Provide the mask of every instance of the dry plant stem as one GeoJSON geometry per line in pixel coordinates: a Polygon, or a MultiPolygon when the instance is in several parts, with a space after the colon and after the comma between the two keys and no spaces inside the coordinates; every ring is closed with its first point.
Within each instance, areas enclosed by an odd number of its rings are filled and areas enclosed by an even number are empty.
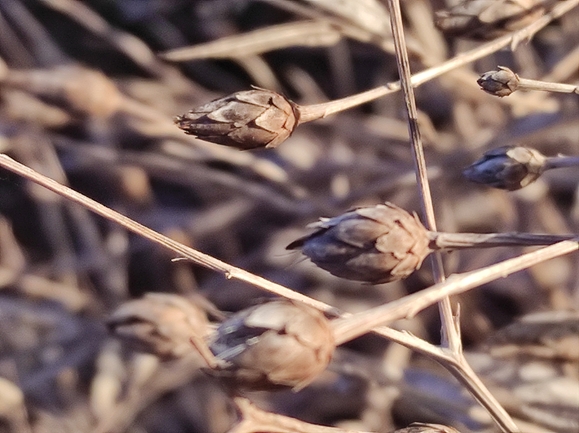
{"type": "MultiPolygon", "coordinates": [[[[135,233],[156,242],[196,263],[211,269],[224,273],[231,278],[237,278],[263,289],[287,298],[303,302],[323,311],[332,312],[336,311],[330,306],[294,292],[286,288],[227,264],[176,242],[117,213],[71,189],[56,182],[15,161],[6,155],[0,154],[0,166],[43,186],[64,197],[79,204],[100,215],[117,223],[135,233]]],[[[542,262],[578,250],[579,245],[578,241],[564,241],[552,246],[463,275],[456,275],[445,282],[437,284],[427,291],[425,295],[412,295],[412,306],[403,299],[396,301],[398,306],[403,303],[403,309],[388,307],[389,313],[379,312],[380,323],[396,320],[414,315],[422,308],[436,302],[442,297],[462,292],[542,262]]],[[[445,367],[477,397],[483,406],[491,411],[497,406],[493,398],[486,390],[476,375],[462,357],[458,358],[448,350],[434,346],[412,335],[381,326],[372,330],[378,334],[418,352],[431,357],[445,367]]],[[[339,332],[342,338],[349,332],[347,328],[339,332]]],[[[344,319],[352,315],[343,315],[344,319]]],[[[336,329],[340,322],[336,321],[336,329]]],[[[350,322],[347,326],[352,327],[350,322]]]]}
{"type": "MultiPolygon", "coordinates": [[[[402,16],[399,0],[388,0],[388,5],[390,10],[392,30],[396,52],[398,69],[408,115],[409,134],[411,139],[416,174],[427,230],[436,231],[436,224],[419,127],[418,122],[418,114],[414,94],[408,55],[405,44],[402,16]]],[[[458,362],[457,366],[460,376],[459,380],[467,386],[477,400],[485,407],[502,430],[506,432],[519,431],[516,425],[501,405],[480,381],[476,382],[472,378],[477,376],[471,370],[462,352],[462,343],[460,333],[459,315],[453,312],[450,300],[450,293],[446,294],[442,291],[435,291],[442,296],[437,298],[442,327],[442,346],[447,347],[458,362]]],[[[434,252],[431,257],[434,280],[439,284],[444,284],[445,277],[442,258],[439,252],[434,252]]],[[[378,316],[383,317],[383,313],[378,316]]]]}
{"type": "MultiPolygon", "coordinates": [[[[426,228],[432,231],[436,231],[436,224],[422,143],[418,122],[418,114],[411,79],[411,74],[408,56],[405,45],[405,40],[399,0],[387,0],[390,11],[392,30],[396,52],[398,68],[408,116],[408,125],[412,148],[416,175],[425,221],[426,228]]],[[[442,344],[458,354],[461,350],[461,344],[459,330],[455,325],[450,299],[443,299],[439,305],[442,327],[442,344]]],[[[436,252],[431,257],[434,280],[439,283],[445,280],[444,272],[441,255],[436,252]]]]}
{"type": "Polygon", "coordinates": [[[566,93],[572,93],[579,94],[579,86],[569,84],[548,82],[544,81],[534,80],[522,78],[519,77],[518,84],[519,85],[518,90],[535,90],[551,92],[566,93]]]}
{"type": "Polygon", "coordinates": [[[493,248],[494,247],[550,245],[565,240],[573,239],[578,236],[576,234],[564,235],[533,234],[531,233],[491,233],[487,234],[467,233],[430,232],[428,236],[432,239],[430,247],[441,249],[493,248]]]}
{"type": "MultiPolygon", "coordinates": [[[[426,306],[452,295],[458,294],[521,270],[555,257],[579,250],[579,237],[571,241],[564,241],[524,255],[498,263],[476,271],[449,277],[445,282],[439,283],[413,295],[406,296],[398,300],[355,315],[332,321],[336,344],[338,345],[364,334],[366,330],[388,323],[390,319],[405,317],[411,317],[426,306]]],[[[440,354],[433,358],[452,373],[475,397],[479,402],[493,417],[503,432],[519,432],[518,427],[485,386],[467,362],[462,353],[458,357],[448,349],[442,349],[440,354]]]]}
{"type": "Polygon", "coordinates": [[[115,222],[132,232],[137,234],[163,246],[203,267],[222,273],[229,279],[233,278],[243,281],[284,297],[302,302],[320,310],[335,314],[335,310],[327,305],[260,277],[228,264],[201,252],[188,247],[136,222],[125,216],[39,173],[3,154],[0,154],[0,166],[20,175],[70,200],[83,206],[107,219],[115,222]]]}
{"type": "Polygon", "coordinates": [[[341,318],[332,320],[336,344],[342,344],[367,333],[378,326],[383,326],[396,320],[412,318],[420,311],[446,297],[456,295],[525,269],[553,258],[579,250],[579,236],[569,240],[565,240],[529,253],[494,264],[481,269],[461,274],[453,274],[445,281],[413,294],[405,296],[389,303],[355,314],[344,314],[341,318]]]}
{"type": "Polygon", "coordinates": [[[550,169],[570,167],[579,166],[579,156],[569,157],[558,156],[556,157],[551,157],[547,158],[543,167],[544,170],[548,170],[550,169]]]}
{"type": "MultiPolygon", "coordinates": [[[[439,65],[420,72],[412,76],[411,81],[412,86],[416,87],[459,67],[463,66],[509,46],[513,48],[522,41],[530,38],[538,31],[547,25],[553,20],[558,18],[579,5],[579,0],[565,0],[557,4],[551,11],[523,29],[496,39],[464,53],[458,55],[439,65]]],[[[344,98],[320,104],[305,106],[300,106],[300,115],[299,124],[319,119],[369,102],[400,90],[400,81],[396,81],[374,89],[344,98]]]]}

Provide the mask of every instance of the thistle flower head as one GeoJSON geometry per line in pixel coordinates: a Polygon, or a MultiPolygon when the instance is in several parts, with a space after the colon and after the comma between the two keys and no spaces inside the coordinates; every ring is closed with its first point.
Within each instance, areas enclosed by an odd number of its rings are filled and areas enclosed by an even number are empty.
{"type": "Polygon", "coordinates": [[[111,315],[107,322],[108,327],[115,337],[119,338],[138,350],[154,354],[163,359],[172,359],[181,357],[195,350],[190,341],[193,334],[202,337],[207,333],[208,325],[205,313],[197,306],[182,296],[160,293],[149,293],[142,298],[124,303],[111,315]]]}
{"type": "Polygon", "coordinates": [[[298,115],[297,106],[281,95],[272,91],[256,88],[248,91],[243,91],[215,100],[175,118],[176,125],[187,133],[203,140],[244,150],[256,148],[274,148],[290,136],[297,125],[298,115]]]}
{"type": "Polygon", "coordinates": [[[305,305],[285,300],[275,300],[246,309],[234,315],[220,325],[210,346],[211,350],[219,360],[224,362],[215,373],[223,378],[232,380],[236,384],[255,389],[268,389],[282,387],[291,387],[297,390],[309,384],[329,364],[335,348],[333,335],[328,321],[321,312],[305,305]]]}
{"type": "Polygon", "coordinates": [[[496,96],[503,97],[509,95],[518,89],[519,85],[519,79],[518,75],[508,68],[499,66],[497,70],[487,72],[481,75],[477,82],[485,92],[496,96]]]}
{"type": "Polygon", "coordinates": [[[299,248],[316,265],[338,277],[377,284],[405,278],[420,267],[424,259],[430,252],[428,231],[420,222],[417,217],[390,203],[356,209],[334,218],[324,219],[310,226],[317,230],[312,234],[297,240],[287,246],[288,250],[299,248]]]}
{"type": "Polygon", "coordinates": [[[504,146],[492,150],[485,153],[483,157],[468,167],[463,172],[464,176],[474,182],[483,184],[497,188],[509,190],[515,190],[523,188],[537,179],[543,173],[546,157],[536,150],[520,146],[504,146]]]}

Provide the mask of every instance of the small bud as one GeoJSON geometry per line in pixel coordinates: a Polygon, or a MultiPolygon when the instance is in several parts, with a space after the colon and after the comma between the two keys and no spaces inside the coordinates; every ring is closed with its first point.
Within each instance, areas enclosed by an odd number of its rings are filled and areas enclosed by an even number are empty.
{"type": "Polygon", "coordinates": [[[498,66],[498,70],[490,71],[481,75],[477,82],[485,92],[496,96],[503,97],[509,95],[518,89],[520,81],[518,75],[508,68],[500,66],[498,66]]]}
{"type": "Polygon", "coordinates": [[[220,325],[216,336],[210,346],[217,359],[223,363],[215,372],[220,377],[231,379],[235,384],[257,389],[274,389],[280,387],[292,387],[295,391],[303,388],[315,379],[329,364],[335,347],[332,331],[328,321],[321,312],[305,305],[286,300],[276,300],[246,309],[234,315],[220,325]]]}
{"type": "Polygon", "coordinates": [[[313,234],[299,239],[288,245],[288,249],[301,248],[302,252],[316,265],[338,277],[377,284],[405,278],[420,267],[425,257],[432,251],[429,247],[430,242],[428,232],[417,217],[390,203],[356,209],[334,218],[321,220],[309,226],[317,229],[313,234]]]}
{"type": "Polygon", "coordinates": [[[474,163],[463,171],[463,175],[473,182],[479,183],[498,188],[513,191],[524,187],[536,180],[543,173],[546,157],[536,150],[519,146],[505,146],[486,152],[482,158],[474,163]]]}
{"type": "Polygon", "coordinates": [[[113,334],[138,350],[154,354],[163,359],[170,359],[179,358],[196,350],[190,341],[193,335],[204,337],[208,331],[208,325],[206,315],[201,309],[184,297],[172,294],[156,293],[148,293],[141,299],[129,301],[121,305],[111,316],[106,323],[113,334]]]}
{"type": "Polygon", "coordinates": [[[477,40],[490,40],[527,26],[544,14],[546,0],[466,0],[449,9],[436,12],[436,24],[445,34],[477,40]]]}
{"type": "Polygon", "coordinates": [[[256,148],[271,148],[275,147],[287,139],[292,133],[297,124],[299,115],[295,104],[277,93],[268,90],[256,89],[238,92],[223,98],[215,100],[175,118],[176,125],[187,133],[203,140],[244,150],[256,148]]]}

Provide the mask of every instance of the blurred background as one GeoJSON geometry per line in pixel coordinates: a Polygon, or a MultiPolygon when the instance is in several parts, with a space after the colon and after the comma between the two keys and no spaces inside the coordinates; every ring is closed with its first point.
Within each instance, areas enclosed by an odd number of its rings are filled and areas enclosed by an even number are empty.
{"type": "MultiPolygon", "coordinates": [[[[254,85],[282,93],[299,104],[314,104],[354,94],[398,79],[387,8],[380,1],[110,0],[0,0],[0,151],[161,233],[224,261],[348,311],[360,311],[432,285],[429,261],[406,281],[373,286],[335,278],[284,246],[307,232],[306,224],[360,206],[390,201],[412,212],[420,209],[403,101],[399,93],[298,128],[279,148],[245,152],[197,140],[174,127],[172,118],[208,101],[254,85]],[[183,54],[174,50],[190,46],[196,48],[183,54]]],[[[153,356],[134,353],[107,335],[104,321],[121,303],[149,292],[167,292],[207,301],[223,312],[234,312],[268,296],[265,292],[186,262],[172,262],[172,253],[1,169],[0,188],[0,432],[143,432],[158,433],[226,432],[237,417],[226,393],[193,362],[161,362],[153,356]]],[[[532,146],[546,155],[579,155],[579,96],[520,91],[502,100],[478,90],[477,76],[500,65],[508,66],[522,77],[572,83],[579,81],[579,11],[574,9],[542,30],[528,43],[521,43],[514,52],[503,50],[430,81],[415,90],[439,230],[455,232],[508,232],[578,233],[579,227],[579,171],[575,168],[551,170],[530,186],[514,193],[467,183],[460,172],[486,151],[504,145],[532,146]]],[[[570,349],[579,333],[577,310],[579,306],[579,279],[576,254],[554,260],[459,296],[464,344],[475,369],[528,432],[579,431],[579,354],[570,349]],[[521,316],[539,313],[531,330],[515,323],[521,316]],[[496,331],[508,325],[523,327],[521,332],[496,331]],[[521,346],[548,347],[518,353],[521,346]],[[521,374],[530,362],[536,374],[521,374]]],[[[385,432],[414,421],[447,423],[465,431],[497,431],[489,417],[445,370],[430,360],[371,335],[352,342],[338,352],[330,371],[302,392],[257,393],[251,397],[261,408],[316,423],[385,432]]],[[[443,35],[434,25],[434,11],[450,6],[441,1],[405,0],[402,5],[413,72],[437,65],[482,43],[443,35]]],[[[444,256],[447,274],[473,270],[522,253],[522,247],[453,252],[444,256]]],[[[439,340],[438,311],[432,307],[414,319],[394,324],[436,344],[439,340]]]]}

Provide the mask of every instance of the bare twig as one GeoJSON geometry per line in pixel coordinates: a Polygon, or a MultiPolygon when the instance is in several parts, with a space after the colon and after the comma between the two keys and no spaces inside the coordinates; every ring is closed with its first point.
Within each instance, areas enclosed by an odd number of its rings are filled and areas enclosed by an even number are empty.
{"type": "MultiPolygon", "coordinates": [[[[408,56],[405,45],[402,16],[399,0],[388,0],[391,17],[391,23],[397,59],[397,63],[408,116],[409,133],[411,140],[417,180],[426,226],[430,231],[436,231],[436,224],[431,194],[426,169],[426,165],[418,122],[418,114],[415,101],[408,56]]],[[[490,392],[480,382],[478,387],[474,386],[472,378],[477,375],[467,373],[471,371],[462,352],[462,345],[460,330],[459,316],[453,312],[449,295],[439,298],[439,310],[442,327],[442,345],[450,350],[458,362],[458,367],[463,370],[460,380],[465,384],[475,397],[489,412],[504,432],[517,431],[517,427],[508,414],[490,392]]],[[[445,279],[443,264],[440,253],[436,252],[432,255],[432,268],[435,281],[439,284],[443,284],[445,279]]]]}
{"type": "MultiPolygon", "coordinates": [[[[568,12],[579,4],[579,0],[567,0],[560,3],[549,12],[528,26],[514,33],[501,37],[464,53],[458,55],[441,64],[418,73],[412,76],[411,83],[413,87],[417,87],[452,70],[470,63],[509,46],[513,49],[522,41],[529,38],[552,21],[568,12]]],[[[374,89],[355,95],[321,104],[306,106],[307,110],[301,114],[300,123],[303,123],[325,117],[366,103],[401,89],[399,80],[374,89]]]]}
{"type": "MultiPolygon", "coordinates": [[[[418,114],[411,79],[409,60],[405,45],[401,11],[399,2],[395,0],[389,0],[388,4],[391,12],[391,22],[396,50],[398,68],[408,115],[408,125],[412,148],[416,175],[425,221],[426,228],[432,231],[436,231],[436,225],[430,188],[426,170],[426,165],[418,121],[418,114]]],[[[449,299],[442,301],[439,307],[441,312],[443,345],[447,345],[453,352],[459,352],[461,346],[458,331],[454,326],[453,315],[449,299]]],[[[436,252],[432,257],[433,271],[435,282],[441,282],[445,280],[441,256],[436,252]]]]}
{"type": "Polygon", "coordinates": [[[323,311],[332,312],[331,307],[319,302],[239,268],[230,265],[199,251],[186,246],[134,221],[127,217],[39,173],[15,161],[6,155],[0,154],[0,165],[78,204],[116,223],[137,234],[163,246],[203,267],[222,273],[229,279],[238,279],[276,294],[305,303],[323,311]]]}
{"type": "Polygon", "coordinates": [[[495,247],[549,245],[558,242],[575,238],[577,234],[563,235],[557,235],[526,233],[460,233],[434,232],[430,232],[430,236],[436,248],[445,249],[489,248],[495,247]]]}
{"type": "MultiPolygon", "coordinates": [[[[328,305],[310,298],[238,268],[234,267],[170,239],[96,202],[81,194],[46,177],[2,154],[0,158],[0,166],[20,175],[96,213],[117,223],[126,228],[171,250],[204,267],[224,273],[228,278],[236,278],[276,294],[305,303],[323,311],[335,313],[335,309],[328,305]]],[[[380,317],[379,323],[412,316],[423,308],[436,302],[443,297],[465,291],[558,256],[570,253],[579,249],[579,244],[576,240],[563,242],[485,268],[462,275],[456,275],[445,282],[437,284],[426,291],[411,295],[412,305],[408,302],[409,297],[400,298],[393,307],[383,307],[389,312],[386,318],[383,311],[371,313],[380,317]]],[[[489,411],[497,408],[495,401],[463,358],[458,358],[447,350],[436,347],[416,337],[384,327],[373,329],[376,333],[435,359],[456,377],[463,380],[467,387],[489,411]]],[[[345,327],[341,335],[349,331],[345,327]]],[[[349,315],[342,315],[345,320],[349,315]]],[[[358,320],[367,321],[364,317],[358,320]]],[[[515,426],[511,431],[517,431],[515,426]]],[[[351,322],[346,326],[351,327],[351,322]]]]}

